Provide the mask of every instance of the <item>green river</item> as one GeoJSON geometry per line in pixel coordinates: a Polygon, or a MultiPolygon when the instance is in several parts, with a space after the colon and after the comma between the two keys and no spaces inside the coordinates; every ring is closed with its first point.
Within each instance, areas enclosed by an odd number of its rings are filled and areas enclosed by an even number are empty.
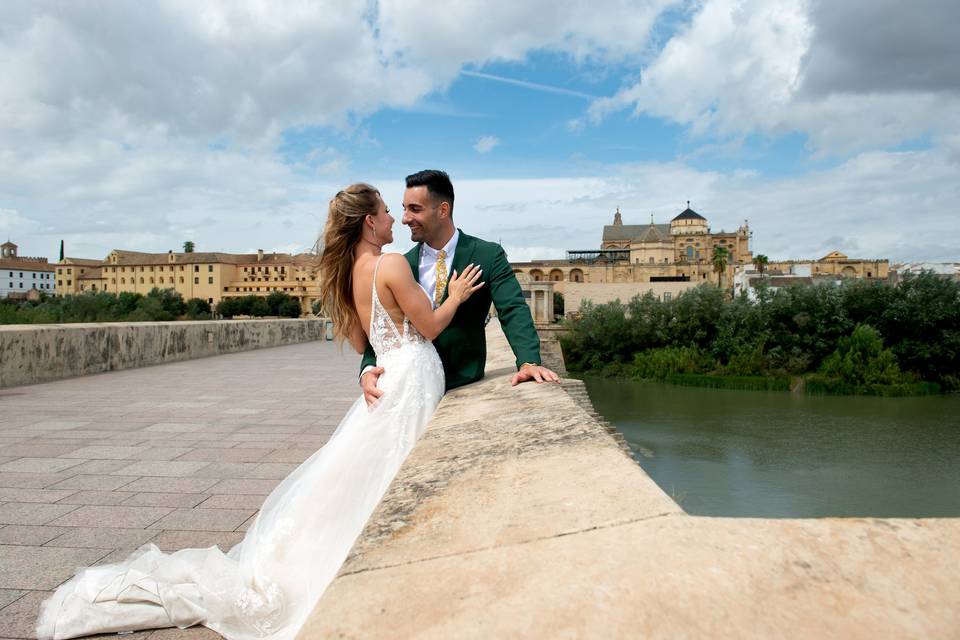
{"type": "Polygon", "coordinates": [[[586,377],[585,381],[594,408],[624,434],[642,468],[691,515],[765,517],[960,517],[960,397],[955,395],[908,398],[828,397],[792,393],[704,389],[645,382],[586,377]]]}

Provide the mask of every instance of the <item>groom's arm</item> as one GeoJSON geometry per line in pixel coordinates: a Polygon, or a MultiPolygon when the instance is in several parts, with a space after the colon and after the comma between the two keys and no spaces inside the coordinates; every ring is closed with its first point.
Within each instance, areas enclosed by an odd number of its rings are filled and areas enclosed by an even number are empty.
{"type": "Polygon", "coordinates": [[[377,363],[376,355],[368,340],[362,359],[360,370],[360,375],[362,375],[368,367],[375,367],[377,363]]]}
{"type": "Polygon", "coordinates": [[[518,369],[525,363],[541,365],[540,340],[533,323],[528,304],[524,298],[519,284],[502,247],[496,245],[496,253],[491,266],[485,270],[493,302],[496,309],[502,329],[515,355],[518,369]]]}

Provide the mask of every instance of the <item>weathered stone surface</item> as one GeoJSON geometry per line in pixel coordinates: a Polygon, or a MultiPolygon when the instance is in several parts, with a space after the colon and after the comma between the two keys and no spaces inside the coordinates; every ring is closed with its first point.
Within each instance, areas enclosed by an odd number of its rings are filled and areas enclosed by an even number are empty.
{"type": "Polygon", "coordinates": [[[263,348],[320,340],[323,334],[323,323],[314,319],[278,319],[270,320],[209,321],[197,322],[156,322],[44,325],[0,325],[0,388],[158,364],[263,348]]]}
{"type": "Polygon", "coordinates": [[[960,637],[960,587],[955,568],[960,560],[960,519],[894,520],[839,519],[775,520],[690,517],[665,495],[602,428],[557,385],[508,387],[512,360],[498,331],[489,329],[488,379],[448,394],[355,545],[348,560],[301,630],[299,638],[625,638],[905,638],[960,637]]]}
{"type": "Polygon", "coordinates": [[[103,549],[84,549],[5,545],[0,545],[0,588],[9,589],[44,590],[52,589],[71,576],[77,567],[90,565],[108,552],[103,549]]]}

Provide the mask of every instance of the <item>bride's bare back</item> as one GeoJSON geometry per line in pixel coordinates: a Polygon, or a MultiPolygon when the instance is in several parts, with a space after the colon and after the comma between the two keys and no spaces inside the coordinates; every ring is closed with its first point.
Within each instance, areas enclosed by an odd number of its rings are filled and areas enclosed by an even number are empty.
{"type": "Polygon", "coordinates": [[[353,302],[360,321],[360,326],[349,339],[358,352],[363,351],[369,338],[370,321],[372,310],[372,294],[374,273],[377,273],[377,292],[381,305],[397,326],[401,326],[405,317],[412,323],[419,333],[429,340],[433,340],[450,322],[459,305],[484,284],[478,281],[481,275],[480,269],[473,265],[468,266],[461,275],[453,274],[448,283],[448,299],[435,310],[426,293],[414,279],[408,262],[401,254],[393,253],[375,255],[371,253],[358,256],[353,266],[353,302]],[[381,264],[377,270],[378,259],[381,264]]]}

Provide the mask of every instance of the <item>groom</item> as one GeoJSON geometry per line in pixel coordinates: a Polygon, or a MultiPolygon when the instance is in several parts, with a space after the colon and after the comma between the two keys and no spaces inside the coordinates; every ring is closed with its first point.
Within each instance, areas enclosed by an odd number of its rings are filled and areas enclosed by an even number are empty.
{"type": "MultiPolygon", "coordinates": [[[[433,341],[444,367],[447,390],[477,381],[483,377],[486,357],[485,320],[492,301],[496,308],[501,326],[516,357],[518,371],[511,379],[512,386],[534,379],[537,383],[558,381],[558,375],[540,364],[540,342],[517,280],[500,245],[464,234],[453,223],[454,190],[448,175],[440,170],[424,170],[408,176],[403,201],[404,214],[401,222],[411,228],[411,239],[419,243],[405,254],[414,276],[437,306],[446,298],[447,274],[460,273],[471,263],[481,267],[487,286],[476,292],[459,308],[450,325],[433,341]]],[[[376,356],[368,343],[362,362],[361,386],[368,405],[376,401],[383,393],[376,385],[384,369],[376,366],[376,356]]]]}

